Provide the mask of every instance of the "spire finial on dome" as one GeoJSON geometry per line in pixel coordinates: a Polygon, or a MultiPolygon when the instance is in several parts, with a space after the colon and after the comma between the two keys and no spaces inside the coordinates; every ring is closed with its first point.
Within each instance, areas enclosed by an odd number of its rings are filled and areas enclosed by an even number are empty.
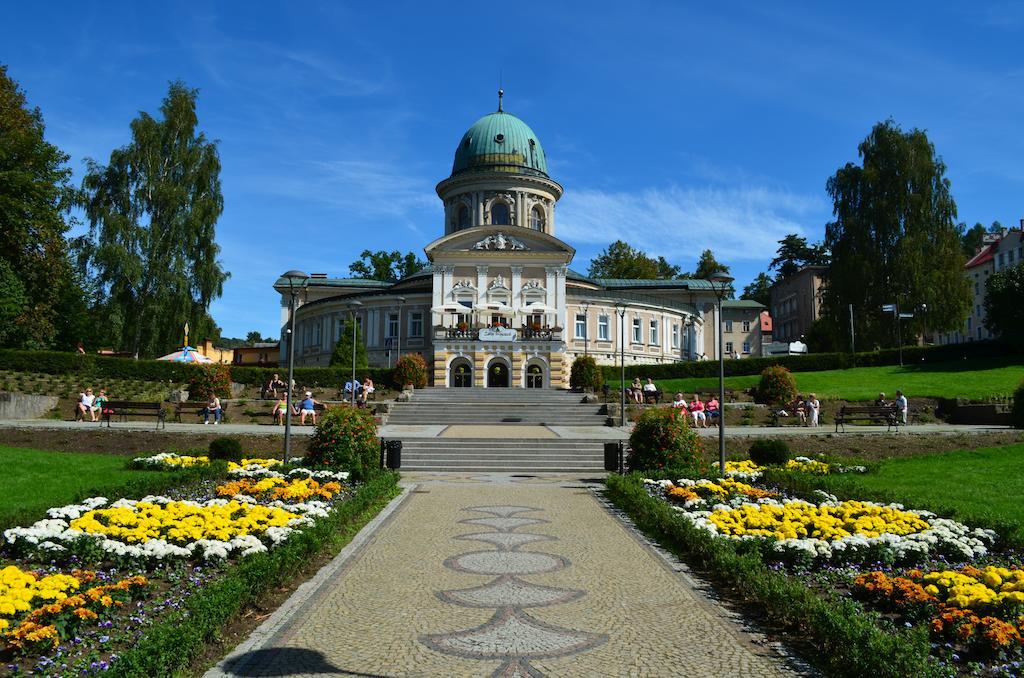
{"type": "Polygon", "coordinates": [[[498,93],[498,112],[503,112],[503,97],[504,93],[503,89],[499,88],[498,93]]]}

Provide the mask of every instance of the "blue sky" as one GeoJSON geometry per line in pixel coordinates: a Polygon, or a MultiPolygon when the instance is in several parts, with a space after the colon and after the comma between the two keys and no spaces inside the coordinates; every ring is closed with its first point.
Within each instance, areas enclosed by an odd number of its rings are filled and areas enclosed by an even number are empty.
{"type": "Polygon", "coordinates": [[[225,267],[232,275],[212,312],[228,337],[254,330],[274,335],[280,309],[271,285],[278,273],[294,268],[340,276],[363,249],[421,250],[444,230],[434,185],[449,174],[455,146],[468,125],[495,108],[499,72],[504,81],[506,109],[530,123],[545,147],[552,176],[567,189],[556,213],[556,233],[579,251],[572,267],[585,273],[591,257],[617,238],[692,269],[701,250],[710,246],[743,285],[768,265],[779,238],[792,231],[819,240],[831,213],[824,182],[844,163],[858,160],[856,148],[874,123],[890,116],[905,128],[924,127],[946,163],[961,221],[1016,225],[1024,213],[1024,134],[1024,62],[1020,50],[1024,2],[962,3],[734,3],[602,2],[550,3],[252,3],[11,3],[0,31],[0,60],[44,114],[50,140],[69,152],[78,180],[87,156],[105,163],[112,149],[128,142],[129,122],[141,110],[156,112],[171,79],[200,89],[199,122],[208,137],[219,140],[225,209],[216,231],[225,267]]]}

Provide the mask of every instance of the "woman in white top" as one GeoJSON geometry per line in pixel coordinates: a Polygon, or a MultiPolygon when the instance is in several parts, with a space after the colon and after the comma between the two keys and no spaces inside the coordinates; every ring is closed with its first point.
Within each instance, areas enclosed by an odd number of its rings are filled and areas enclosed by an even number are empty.
{"type": "Polygon", "coordinates": [[[819,421],[820,403],[814,394],[812,393],[808,395],[807,407],[809,418],[809,424],[811,427],[815,427],[819,426],[819,421]]]}
{"type": "Polygon", "coordinates": [[[685,400],[682,393],[677,393],[673,401],[672,406],[673,408],[687,410],[688,408],[687,402],[685,400]]]}
{"type": "Polygon", "coordinates": [[[93,422],[97,421],[95,402],[95,397],[91,388],[87,388],[85,392],[80,394],[80,400],[77,407],[82,416],[83,421],[86,413],[89,414],[93,422]]]}
{"type": "Polygon", "coordinates": [[[219,425],[222,418],[222,408],[219,399],[216,395],[211,395],[206,408],[201,412],[204,416],[204,424],[209,424],[209,418],[212,413],[214,416],[214,425],[219,425]]]}

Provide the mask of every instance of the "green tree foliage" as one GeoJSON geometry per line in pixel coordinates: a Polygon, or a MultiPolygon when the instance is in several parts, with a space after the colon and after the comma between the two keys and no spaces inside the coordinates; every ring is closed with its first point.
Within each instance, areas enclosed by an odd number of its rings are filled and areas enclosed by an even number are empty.
{"type": "Polygon", "coordinates": [[[749,300],[756,301],[770,308],[770,289],[774,281],[767,273],[762,272],[749,284],[743,288],[743,292],[740,298],[744,300],[749,300]]]}
{"type": "Polygon", "coordinates": [[[17,322],[28,306],[28,300],[24,285],[21,280],[7,260],[0,258],[0,345],[6,346],[17,343],[15,339],[18,332],[17,322]]]}
{"type": "Polygon", "coordinates": [[[396,281],[414,274],[425,268],[426,263],[416,257],[414,253],[410,252],[403,254],[397,250],[389,252],[382,250],[374,252],[365,249],[360,255],[361,259],[351,263],[349,267],[350,274],[358,278],[386,281],[396,281]]]}
{"type": "Polygon", "coordinates": [[[570,384],[571,388],[576,389],[588,389],[592,391],[600,390],[604,383],[603,374],[594,357],[589,355],[577,356],[571,365],[570,384]]]}
{"type": "Polygon", "coordinates": [[[797,273],[802,268],[809,265],[827,265],[829,261],[829,253],[822,243],[809,245],[806,238],[795,234],[788,234],[780,241],[776,256],[769,265],[769,269],[778,271],[780,279],[786,279],[797,273]]]}
{"type": "Polygon", "coordinates": [[[892,345],[895,341],[891,318],[880,311],[882,304],[898,302],[902,308],[911,309],[927,304],[928,314],[919,314],[904,326],[906,338],[927,330],[948,331],[960,327],[970,306],[970,288],[962,270],[965,260],[959,232],[955,224],[956,208],[945,173],[946,167],[923,131],[915,129],[905,133],[891,120],[877,124],[859,147],[862,165],[848,163],[827,181],[827,190],[832,199],[835,220],[826,226],[825,247],[833,254],[824,297],[825,313],[838,328],[846,323],[848,303],[854,305],[857,340],[860,346],[892,345]]]}
{"type": "Polygon", "coordinates": [[[365,481],[380,471],[380,444],[377,435],[377,427],[373,416],[368,410],[341,406],[328,409],[321,417],[307,447],[308,453],[304,461],[314,468],[324,467],[348,471],[355,481],[365,481]]]}
{"type": "Polygon", "coordinates": [[[987,228],[978,221],[972,228],[967,229],[965,224],[959,225],[962,230],[961,238],[964,254],[968,259],[974,256],[979,248],[984,244],[984,239],[985,235],[1000,233],[1004,227],[999,221],[995,221],[987,228]]]}
{"type": "Polygon", "coordinates": [[[1020,337],[1024,330],[1024,265],[1018,265],[995,273],[986,280],[984,302],[985,316],[985,324],[991,333],[1008,337],[1020,337]]]}
{"type": "Polygon", "coordinates": [[[351,368],[353,361],[353,328],[355,333],[355,369],[362,369],[369,366],[365,345],[362,337],[360,324],[354,321],[354,316],[350,313],[341,329],[341,333],[330,360],[329,366],[346,367],[351,368]]]}
{"type": "Polygon", "coordinates": [[[260,332],[256,331],[251,331],[247,333],[245,341],[249,344],[259,343],[264,341],[260,332]]]}
{"type": "Polygon", "coordinates": [[[90,225],[88,238],[83,242],[82,257],[104,299],[106,313],[120,318],[113,343],[141,355],[155,355],[180,345],[182,325],[188,320],[194,337],[216,339],[220,334],[207,311],[211,302],[222,294],[223,284],[228,276],[217,259],[219,248],[215,241],[215,225],[224,207],[219,177],[220,163],[216,145],[199,130],[196,109],[197,91],[175,81],[162,104],[160,121],[144,112],[131,122],[131,143],[112,152],[107,166],[88,159],[88,172],[83,181],[84,206],[90,225]]]}
{"type": "Polygon", "coordinates": [[[728,275],[730,272],[730,267],[717,261],[713,253],[710,249],[706,249],[701,253],[696,270],[693,274],[693,278],[706,280],[721,274],[728,275]]]}
{"type": "Polygon", "coordinates": [[[786,405],[793,401],[797,394],[795,378],[787,368],[780,366],[769,366],[762,371],[757,390],[758,400],[771,406],[778,407],[786,405]]]}
{"type": "Polygon", "coordinates": [[[648,279],[677,279],[683,277],[679,266],[672,265],[662,256],[654,258],[632,247],[624,241],[618,240],[613,243],[593,259],[588,270],[588,275],[593,278],[648,279]]]}
{"type": "Polygon", "coordinates": [[[4,299],[4,329],[0,331],[2,346],[39,348],[53,345],[61,320],[56,311],[62,290],[69,281],[70,271],[66,257],[67,245],[64,236],[71,223],[68,211],[75,203],[76,191],[70,183],[71,171],[66,165],[69,156],[44,139],[45,127],[40,109],[29,109],[24,93],[8,75],[6,66],[0,64],[0,260],[7,265],[0,275],[5,291],[22,295],[12,300],[4,299]],[[17,314],[8,317],[12,306],[20,306],[17,314]]]}
{"type": "Polygon", "coordinates": [[[696,431],[690,426],[687,412],[674,408],[649,408],[644,410],[634,427],[629,440],[630,450],[626,461],[629,471],[641,471],[653,477],[674,478],[698,478],[708,473],[708,466],[703,454],[702,442],[696,431]]]}
{"type": "Polygon", "coordinates": [[[427,384],[427,368],[425,360],[421,355],[414,353],[410,353],[400,357],[396,363],[393,375],[393,383],[396,388],[403,388],[408,385],[412,385],[416,388],[425,388],[427,384]]]}

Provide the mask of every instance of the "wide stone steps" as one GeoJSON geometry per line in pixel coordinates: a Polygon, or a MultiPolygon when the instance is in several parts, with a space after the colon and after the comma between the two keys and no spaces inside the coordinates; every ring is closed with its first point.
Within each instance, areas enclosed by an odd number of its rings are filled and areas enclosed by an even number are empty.
{"type": "Polygon", "coordinates": [[[548,389],[430,389],[416,390],[411,401],[392,405],[387,423],[397,425],[434,425],[543,424],[551,426],[605,426],[608,420],[602,405],[582,402],[582,394],[548,389]]]}
{"type": "Polygon", "coordinates": [[[492,439],[456,439],[435,438],[431,439],[408,439],[403,442],[402,471],[512,472],[601,472],[603,468],[603,441],[551,439],[523,439],[512,441],[500,441],[492,439]]]}

